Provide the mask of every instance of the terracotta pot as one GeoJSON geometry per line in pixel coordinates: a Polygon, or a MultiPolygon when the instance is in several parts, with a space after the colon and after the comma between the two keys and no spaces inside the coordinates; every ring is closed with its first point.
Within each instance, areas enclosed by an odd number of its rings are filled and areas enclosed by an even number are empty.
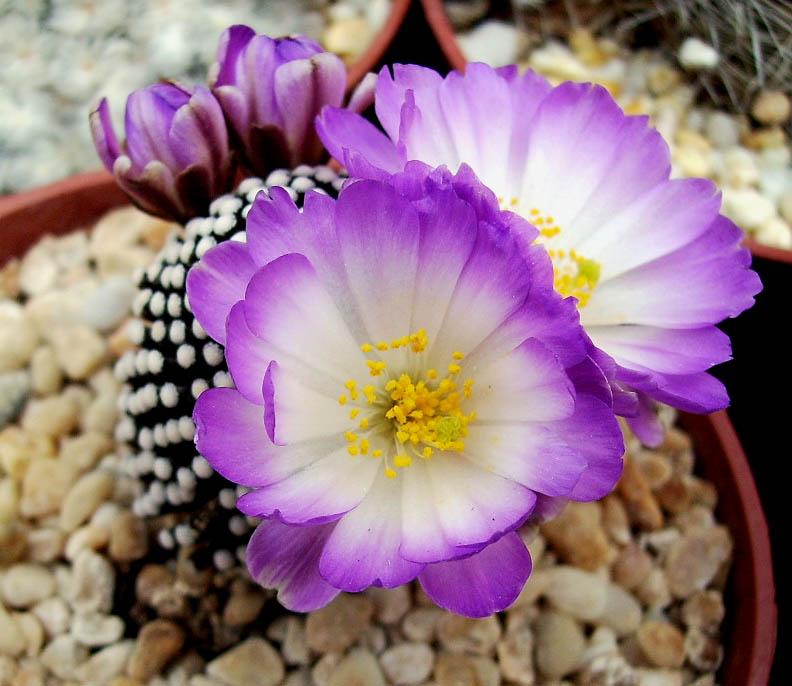
{"type": "Polygon", "coordinates": [[[393,0],[391,12],[385,24],[369,46],[356,62],[351,65],[348,72],[348,90],[352,89],[368,72],[376,70],[387,50],[390,46],[403,23],[411,4],[412,0],[393,0]]]}
{"type": "Polygon", "coordinates": [[[759,258],[792,265],[792,250],[772,247],[760,243],[753,238],[747,237],[745,240],[745,244],[754,256],[759,258]]]}
{"type": "Polygon", "coordinates": [[[464,70],[467,60],[456,39],[456,33],[448,17],[443,4],[443,0],[421,0],[424,8],[426,19],[431,27],[444,55],[453,69],[464,70]]]}
{"type": "MultiPolygon", "coordinates": [[[[735,539],[734,564],[727,592],[728,615],[725,638],[726,655],[722,673],[723,686],[765,686],[768,682],[775,646],[777,617],[771,553],[767,525],[748,462],[725,411],[709,416],[683,415],[682,424],[692,435],[698,456],[697,462],[701,475],[715,484],[719,493],[718,516],[730,529],[735,539]]],[[[127,202],[108,174],[101,172],[77,176],[46,187],[0,200],[0,265],[13,256],[18,256],[39,238],[49,233],[60,234],[89,225],[106,211],[127,202]]]]}
{"type": "Polygon", "coordinates": [[[21,255],[42,236],[49,234],[63,234],[81,227],[87,227],[111,208],[128,203],[127,197],[117,186],[110,174],[104,171],[80,174],[46,186],[10,196],[0,197],[0,266],[12,257],[21,255]]]}

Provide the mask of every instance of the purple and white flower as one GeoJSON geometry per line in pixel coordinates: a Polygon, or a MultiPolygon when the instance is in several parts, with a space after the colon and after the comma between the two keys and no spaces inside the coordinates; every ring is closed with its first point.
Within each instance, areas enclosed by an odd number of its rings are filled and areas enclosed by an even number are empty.
{"type": "Polygon", "coordinates": [[[280,602],[291,610],[308,611],[323,606],[341,591],[359,591],[372,585],[392,588],[417,578],[429,596],[442,607],[469,616],[484,616],[511,605],[531,572],[531,558],[517,530],[536,510],[557,498],[592,501],[609,493],[621,473],[623,442],[613,411],[610,387],[600,368],[590,358],[574,301],[553,291],[553,267],[543,247],[531,244],[538,232],[517,215],[501,211],[494,195],[463,165],[456,175],[415,162],[387,181],[363,180],[347,185],[336,201],[315,192],[306,195],[303,212],[277,187],[259,196],[247,219],[247,243],[228,242],[211,249],[189,273],[187,287],[191,309],[210,336],[223,345],[236,389],[210,389],[199,397],[195,410],[197,448],[220,474],[250,490],[237,501],[243,514],[264,519],[249,543],[247,559],[251,575],[264,586],[277,588],[280,602]]]}
{"type": "Polygon", "coordinates": [[[193,217],[205,215],[212,200],[231,189],[234,173],[225,121],[219,103],[207,89],[199,86],[191,90],[175,83],[161,82],[133,92],[127,100],[125,118],[126,140],[123,146],[118,142],[112,123],[108,103],[104,97],[89,117],[95,147],[104,165],[114,176],[118,184],[140,208],[150,213],[177,221],[186,221],[193,217]]]}
{"type": "Polygon", "coordinates": [[[740,247],[741,230],[719,212],[722,198],[712,182],[702,179],[671,180],[669,150],[659,133],[648,126],[648,117],[626,116],[604,88],[587,84],[565,83],[555,88],[531,70],[520,76],[515,66],[495,70],[483,64],[469,64],[464,74],[453,72],[444,78],[432,70],[412,65],[398,65],[380,72],[374,105],[385,135],[359,115],[327,107],[317,121],[320,136],[332,154],[359,178],[385,178],[413,159],[454,169],[466,163],[497,196],[501,206],[520,214],[535,227],[554,264],[556,290],[577,299],[582,323],[595,345],[615,362],[612,383],[617,411],[625,415],[643,440],[654,445],[663,438],[652,409],[657,400],[687,411],[705,413],[728,405],[726,389],[706,370],[730,358],[730,341],[714,324],[751,306],[762,285],[750,267],[750,253],[740,247]]]}
{"type": "MultiPolygon", "coordinates": [[[[213,91],[223,107],[246,167],[255,174],[265,177],[272,169],[321,162],[326,153],[314,129],[314,119],[324,106],[340,106],[344,99],[347,77],[345,65],[337,55],[326,51],[317,43],[303,36],[276,38],[257,34],[249,26],[235,25],[226,30],[220,40],[213,91]]],[[[359,112],[372,103],[375,75],[369,74],[361,83],[349,101],[349,107],[359,112]]]]}

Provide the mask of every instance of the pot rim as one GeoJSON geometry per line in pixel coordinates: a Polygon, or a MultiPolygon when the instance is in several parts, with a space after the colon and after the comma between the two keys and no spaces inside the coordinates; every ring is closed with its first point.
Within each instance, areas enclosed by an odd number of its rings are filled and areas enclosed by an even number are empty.
{"type": "Polygon", "coordinates": [[[426,18],[446,58],[453,69],[463,72],[468,61],[461,49],[456,38],[456,34],[445,10],[442,0],[421,0],[425,13],[426,18]]]}
{"type": "Polygon", "coordinates": [[[348,68],[347,87],[348,92],[353,90],[368,72],[370,72],[375,68],[391,45],[397,33],[404,21],[413,0],[393,0],[390,13],[385,23],[377,33],[374,39],[358,59],[353,62],[348,68]]]}
{"type": "MultiPolygon", "coordinates": [[[[718,508],[723,513],[735,540],[735,558],[741,561],[732,566],[730,615],[737,620],[730,639],[735,648],[727,656],[728,667],[741,675],[748,675],[746,680],[737,682],[726,677],[726,686],[767,686],[776,644],[777,614],[772,556],[768,527],[748,459],[725,410],[710,415],[680,415],[682,426],[693,435],[694,447],[702,458],[697,462],[706,478],[730,490],[730,499],[720,498],[718,508]],[[740,634],[737,647],[737,630],[740,634]]],[[[21,255],[33,242],[48,233],[39,218],[42,213],[49,215],[49,221],[56,221],[53,233],[61,234],[88,225],[109,210],[128,204],[128,199],[116,186],[112,176],[104,170],[76,175],[43,187],[0,199],[0,265],[12,257],[21,255]],[[5,239],[8,232],[12,238],[10,242],[5,239]]]]}
{"type": "Polygon", "coordinates": [[[792,265],[792,250],[788,249],[769,246],[761,243],[752,237],[746,235],[744,243],[749,249],[754,257],[787,264],[792,265]]]}
{"type": "Polygon", "coordinates": [[[717,511],[728,525],[735,544],[733,558],[742,557],[742,564],[732,563],[727,591],[733,602],[727,606],[727,616],[732,620],[731,631],[725,634],[725,659],[720,671],[724,686],[768,686],[776,647],[778,611],[776,602],[773,561],[768,525],[748,459],[726,410],[707,415],[680,414],[680,425],[692,435],[698,466],[704,466],[704,476],[718,487],[727,484],[734,498],[727,501],[719,494],[717,511]]]}

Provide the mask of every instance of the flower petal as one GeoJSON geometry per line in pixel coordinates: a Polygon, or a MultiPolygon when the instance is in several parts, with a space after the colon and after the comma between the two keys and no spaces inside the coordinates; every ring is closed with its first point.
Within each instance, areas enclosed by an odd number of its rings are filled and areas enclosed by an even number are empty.
{"type": "Polygon", "coordinates": [[[402,522],[402,544],[399,553],[408,560],[427,563],[459,557],[469,553],[471,548],[481,547],[502,534],[517,527],[530,513],[536,501],[536,494],[515,482],[479,468],[459,454],[437,453],[429,460],[414,460],[413,464],[398,474],[403,481],[402,522]]]}
{"type": "Polygon", "coordinates": [[[216,471],[226,478],[236,483],[252,487],[269,483],[273,478],[270,461],[276,449],[269,440],[265,431],[262,407],[248,402],[236,389],[212,388],[199,395],[193,414],[196,427],[196,446],[199,453],[205,457],[216,471]]]}
{"type": "Polygon", "coordinates": [[[624,444],[622,434],[610,405],[602,401],[596,388],[588,392],[582,379],[592,376],[593,363],[589,362],[569,370],[570,377],[576,385],[577,392],[574,413],[568,418],[554,423],[551,428],[571,446],[576,447],[589,463],[569,496],[571,500],[587,501],[600,499],[612,491],[623,469],[624,444]]]}
{"type": "Polygon", "coordinates": [[[558,433],[541,424],[528,422],[517,424],[480,425],[476,422],[465,440],[465,455],[480,467],[518,483],[536,492],[551,496],[566,496],[570,494],[588,466],[588,461],[578,448],[568,445],[558,433]]]}
{"type": "Polygon", "coordinates": [[[272,347],[251,332],[245,317],[245,301],[239,301],[232,307],[226,323],[226,341],[225,356],[229,371],[237,389],[249,402],[259,405],[263,405],[262,387],[267,369],[272,359],[272,347]]]}
{"type": "Polygon", "coordinates": [[[379,461],[367,456],[350,456],[344,444],[321,457],[311,464],[278,482],[250,492],[240,497],[236,506],[246,515],[264,518],[272,518],[287,524],[305,525],[334,521],[357,506],[369,491],[380,465],[379,461]]]}
{"type": "Polygon", "coordinates": [[[423,565],[407,561],[398,554],[401,538],[401,488],[399,484],[389,480],[381,470],[368,494],[356,508],[342,517],[329,537],[322,554],[319,564],[321,575],[335,587],[351,592],[360,591],[372,585],[392,588],[411,581],[423,569],[423,565]]]}
{"type": "Polygon", "coordinates": [[[293,253],[276,258],[257,271],[249,281],[245,294],[245,317],[251,332],[271,345],[273,358],[284,364],[295,359],[306,373],[301,373],[299,379],[335,399],[343,389],[347,379],[356,377],[365,367],[365,359],[336,306],[321,283],[314,268],[305,256],[293,253]]]}
{"type": "Polygon", "coordinates": [[[469,617],[485,617],[508,608],[517,598],[531,572],[532,564],[530,554],[517,533],[509,533],[477,553],[467,558],[428,565],[419,576],[421,586],[430,598],[442,608],[469,617]]]}
{"type": "Polygon", "coordinates": [[[112,170],[114,162],[122,153],[112,123],[108,102],[106,98],[102,98],[96,108],[90,115],[90,126],[95,148],[106,169],[112,170]]]}
{"type": "Polygon", "coordinates": [[[286,254],[299,253],[306,256],[316,271],[323,286],[336,303],[336,308],[357,340],[364,341],[368,337],[349,288],[346,266],[343,261],[336,232],[335,219],[336,201],[325,195],[313,192],[306,194],[302,210],[298,209],[284,188],[274,187],[266,194],[259,194],[247,218],[248,245],[252,256],[260,266],[286,254]]]}
{"type": "Polygon", "coordinates": [[[275,521],[264,521],[259,525],[249,541],[246,555],[249,572],[253,579],[266,588],[276,588],[279,603],[289,610],[297,612],[311,612],[327,605],[340,591],[321,579],[318,570],[318,560],[327,537],[334,525],[323,525],[308,527],[290,527],[275,521]]]}
{"type": "Polygon", "coordinates": [[[420,235],[420,223],[415,209],[409,202],[385,184],[369,181],[359,181],[346,188],[336,203],[335,219],[341,256],[346,267],[349,289],[366,328],[368,341],[391,340],[410,333],[413,297],[417,272],[420,235]]]}
{"type": "Polygon", "coordinates": [[[472,398],[469,402],[470,409],[476,413],[476,424],[498,424],[506,422],[545,422],[566,418],[572,414],[575,404],[574,388],[557,357],[536,339],[528,339],[509,354],[476,371],[472,398]]]}
{"type": "Polygon", "coordinates": [[[374,104],[377,81],[377,75],[372,72],[368,72],[361,80],[350,95],[347,105],[347,109],[356,113],[360,113],[364,111],[374,104]]]}
{"type": "Polygon", "coordinates": [[[188,273],[186,289],[192,311],[201,325],[214,340],[224,345],[226,341],[226,321],[233,305],[244,297],[248,282],[255,272],[256,266],[251,258],[245,245],[234,241],[227,241],[209,250],[188,273]]]}
{"type": "MultiPolygon", "coordinates": [[[[349,425],[347,416],[348,410],[338,402],[337,398],[329,396],[311,387],[297,378],[298,374],[305,376],[305,369],[291,364],[286,368],[272,360],[266,372],[263,385],[263,395],[265,407],[265,424],[270,440],[277,445],[285,445],[308,441],[324,437],[342,434],[349,425]]],[[[308,376],[308,382],[314,381],[308,376]]],[[[339,383],[339,390],[344,387],[339,383]]]]}
{"type": "Polygon", "coordinates": [[[645,445],[652,448],[657,447],[662,443],[665,434],[665,430],[656,413],[656,405],[647,394],[638,392],[638,396],[637,415],[626,418],[630,428],[641,442],[645,445]]]}
{"type": "Polygon", "coordinates": [[[290,149],[295,157],[292,161],[295,164],[304,159],[313,159],[317,153],[315,149],[318,145],[313,127],[313,121],[323,105],[338,106],[342,102],[346,80],[346,71],[343,63],[337,55],[325,51],[314,55],[307,59],[295,59],[279,67],[275,73],[274,90],[276,102],[279,109],[284,114],[283,123],[290,149]]]}
{"type": "Polygon", "coordinates": [[[320,139],[333,157],[348,166],[348,152],[354,152],[366,159],[368,163],[379,169],[393,173],[402,167],[402,160],[394,144],[383,134],[361,116],[348,110],[332,107],[325,107],[316,120],[316,129],[320,139]]]}
{"type": "Polygon", "coordinates": [[[634,325],[592,327],[592,340],[600,348],[608,351],[620,365],[637,370],[651,370],[665,374],[687,374],[704,371],[714,365],[731,359],[731,348],[728,336],[713,326],[694,329],[671,329],[634,325]]]}
{"type": "Polygon", "coordinates": [[[654,384],[641,385],[635,384],[636,389],[644,392],[654,399],[671,405],[683,411],[695,413],[709,413],[724,409],[729,405],[728,393],[724,385],[714,377],[709,374],[702,372],[688,375],[664,375],[654,380],[654,384]]]}
{"type": "Polygon", "coordinates": [[[592,336],[596,336],[593,327],[621,324],[640,324],[672,328],[696,328],[735,316],[752,305],[756,294],[761,290],[761,284],[756,273],[750,270],[750,253],[738,245],[743,233],[731,222],[719,215],[699,238],[675,251],[599,284],[588,305],[581,312],[581,321],[592,336]]]}
{"type": "Polygon", "coordinates": [[[217,61],[220,67],[214,86],[221,86],[236,83],[236,64],[242,52],[256,34],[252,28],[244,25],[233,25],[224,31],[218,44],[217,61]]]}
{"type": "Polygon", "coordinates": [[[546,215],[552,215],[573,246],[605,223],[605,219],[668,177],[670,162],[668,148],[658,133],[648,127],[647,117],[626,117],[618,105],[602,86],[566,82],[549,92],[530,121],[516,125],[530,129],[525,161],[523,185],[519,195],[527,212],[529,208],[537,207],[546,215]],[[559,183],[559,179],[568,179],[568,183],[559,183]]]}

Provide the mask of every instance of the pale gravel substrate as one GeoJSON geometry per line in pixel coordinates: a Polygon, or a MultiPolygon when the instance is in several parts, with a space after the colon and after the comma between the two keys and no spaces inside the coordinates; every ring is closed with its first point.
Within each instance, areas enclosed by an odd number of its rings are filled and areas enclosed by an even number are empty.
{"type": "Polygon", "coordinates": [[[246,581],[240,569],[210,579],[190,568],[148,564],[137,576],[135,591],[127,588],[149,550],[144,526],[128,509],[137,484],[117,476],[112,436],[118,387],[110,370],[113,360],[129,345],[123,333],[132,293],[132,270],[149,263],[171,227],[128,208],[107,215],[94,230],[41,241],[23,259],[0,270],[0,412],[22,415],[0,430],[0,686],[111,684],[115,686],[384,686],[389,683],[446,686],[710,686],[722,655],[718,631],[724,612],[722,593],[732,552],[730,533],[714,519],[714,487],[693,475],[694,460],[688,436],[673,429],[659,451],[646,450],[630,438],[627,468],[616,493],[599,503],[570,505],[558,519],[527,535],[536,569],[515,606],[498,617],[469,621],[438,610],[414,587],[341,596],[327,608],[306,617],[279,613],[268,595],[246,581]],[[208,660],[185,644],[186,625],[206,618],[220,655],[208,660]]]}
{"type": "Polygon", "coordinates": [[[0,194],[22,190],[100,166],[89,135],[88,113],[102,95],[108,98],[116,125],[122,125],[125,99],[131,91],[163,78],[202,83],[213,60],[219,36],[228,25],[244,23],[272,36],[302,33],[320,41],[351,63],[366,49],[390,13],[391,0],[56,0],[0,0],[0,141],[0,194]]]}
{"type": "MultiPolygon", "coordinates": [[[[723,212],[760,242],[775,247],[792,249],[792,148],[786,131],[792,111],[788,94],[767,91],[759,94],[752,107],[752,118],[712,107],[705,102],[705,95],[694,85],[697,70],[713,67],[708,46],[692,41],[685,41],[675,62],[659,51],[630,51],[605,38],[596,38],[584,29],[571,30],[568,42],[552,40],[538,46],[529,46],[528,38],[518,27],[504,21],[487,19],[471,28],[464,28],[458,37],[460,46],[471,61],[486,61],[496,66],[515,62],[533,68],[555,82],[568,80],[600,83],[607,87],[629,114],[647,114],[672,148],[673,176],[707,177],[715,181],[723,191],[723,212]]],[[[486,16],[488,3],[480,0],[471,3],[449,2],[461,27],[486,16]]]]}

